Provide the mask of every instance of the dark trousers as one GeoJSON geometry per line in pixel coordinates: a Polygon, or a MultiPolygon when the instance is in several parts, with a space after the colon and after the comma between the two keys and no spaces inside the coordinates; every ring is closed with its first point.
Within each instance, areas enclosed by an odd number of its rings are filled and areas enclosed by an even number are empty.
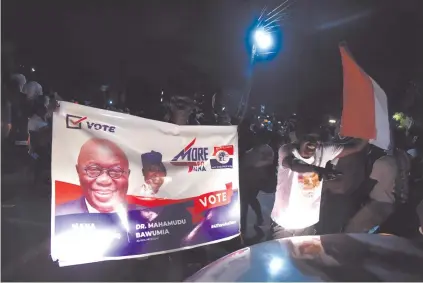
{"type": "Polygon", "coordinates": [[[247,219],[248,209],[250,205],[251,207],[255,213],[257,218],[257,225],[261,225],[261,222],[263,222],[263,217],[260,203],[258,199],[257,198],[259,192],[258,188],[253,190],[255,191],[243,194],[247,196],[241,198],[241,228],[242,232],[245,232],[247,225],[247,219]]]}
{"type": "Polygon", "coordinates": [[[248,209],[250,205],[256,215],[257,219],[257,224],[260,225],[263,221],[263,217],[260,203],[257,197],[259,193],[260,189],[260,185],[263,177],[263,173],[261,170],[243,169],[240,175],[240,185],[241,215],[241,232],[245,232],[247,227],[247,219],[248,209]]]}
{"type": "Polygon", "coordinates": [[[339,194],[335,194],[329,191],[324,194],[323,199],[320,215],[320,222],[316,225],[317,233],[320,234],[332,234],[341,233],[344,227],[355,213],[358,210],[356,198],[352,197],[351,195],[339,194]]]}
{"type": "Polygon", "coordinates": [[[418,205],[416,209],[417,214],[419,219],[420,226],[423,230],[423,199],[418,205]]]}
{"type": "Polygon", "coordinates": [[[279,225],[273,221],[272,221],[270,230],[267,239],[270,240],[282,239],[285,238],[297,236],[307,236],[314,235],[316,234],[316,230],[314,229],[314,225],[301,229],[286,229],[279,225]]]}

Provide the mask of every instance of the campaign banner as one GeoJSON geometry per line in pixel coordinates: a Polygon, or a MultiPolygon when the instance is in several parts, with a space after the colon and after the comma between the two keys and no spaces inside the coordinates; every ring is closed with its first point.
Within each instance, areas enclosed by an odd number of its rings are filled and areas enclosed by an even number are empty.
{"type": "Polygon", "coordinates": [[[142,257],[197,247],[231,239],[240,234],[240,218],[238,166],[238,142],[236,126],[181,126],[61,101],[60,108],[53,116],[52,177],[51,257],[62,266],[109,260],[142,257]]]}

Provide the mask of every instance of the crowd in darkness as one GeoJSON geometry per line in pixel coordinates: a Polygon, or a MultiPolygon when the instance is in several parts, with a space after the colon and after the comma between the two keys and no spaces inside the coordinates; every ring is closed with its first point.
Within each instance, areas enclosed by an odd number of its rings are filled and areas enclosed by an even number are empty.
{"type": "MultiPolygon", "coordinates": [[[[361,145],[356,149],[357,140],[341,137],[338,133],[339,127],[330,129],[316,122],[314,118],[301,117],[287,120],[284,132],[270,131],[265,128],[255,126],[254,114],[243,118],[239,124],[240,170],[242,197],[242,226],[245,231],[248,206],[252,207],[257,216],[257,225],[261,226],[264,219],[257,196],[260,190],[274,193],[282,182],[280,169],[284,167],[281,153],[283,148],[290,144],[288,156],[294,152],[299,155],[293,160],[308,159],[301,156],[301,150],[307,151],[307,146],[311,147],[311,155],[318,154],[313,150],[323,142],[338,143],[339,149],[353,147],[354,151],[344,156],[334,156],[321,165],[324,169],[310,168],[324,180],[323,185],[321,218],[313,229],[322,233],[337,233],[342,231],[363,232],[380,225],[394,212],[395,204],[409,202],[409,183],[413,189],[421,173],[421,138],[417,132],[411,132],[393,128],[394,145],[388,153],[372,145],[361,145]],[[356,228],[366,221],[371,222],[363,227],[356,228]],[[340,172],[339,176],[331,176],[334,172],[340,172]],[[370,213],[375,219],[371,221],[370,213]],[[390,182],[385,176],[390,176],[390,182]]],[[[52,126],[52,113],[63,99],[56,92],[44,93],[41,85],[34,81],[27,82],[23,74],[12,74],[4,78],[2,86],[2,137],[3,143],[2,158],[6,163],[16,159],[9,156],[28,156],[36,163],[34,176],[35,182],[49,182],[49,174],[41,173],[50,166],[52,126]]],[[[175,93],[164,105],[162,115],[156,119],[181,125],[225,125],[238,124],[238,120],[229,116],[220,106],[216,107],[214,102],[208,107],[199,107],[194,96],[175,93]]],[[[129,108],[122,106],[120,108],[110,104],[106,100],[98,105],[91,105],[115,111],[131,114],[129,108]]],[[[12,166],[2,166],[7,170],[11,170],[12,166]]]]}
{"type": "MultiPolygon", "coordinates": [[[[401,227],[388,228],[389,232],[412,237],[422,232],[423,222],[423,205],[421,189],[422,179],[421,135],[418,130],[408,131],[391,126],[392,138],[390,149],[385,151],[365,141],[341,136],[338,127],[328,135],[323,126],[316,123],[316,119],[300,117],[294,128],[289,142],[282,145],[277,143],[272,149],[269,137],[263,139],[241,156],[241,188],[249,193],[244,194],[246,201],[253,209],[257,216],[257,226],[261,226],[263,221],[260,205],[256,198],[259,191],[267,187],[276,188],[275,202],[271,217],[272,221],[271,238],[316,234],[349,233],[371,233],[385,229],[387,223],[405,210],[410,212],[407,219],[413,219],[417,213],[420,223],[414,223],[414,233],[401,231],[401,227]],[[316,199],[319,203],[316,210],[307,217],[299,216],[300,212],[307,215],[306,207],[298,210],[300,206],[298,199],[293,198],[296,191],[304,190],[308,186],[312,188],[312,182],[318,183],[323,182],[321,193],[316,199]],[[277,173],[276,179],[266,174],[266,167],[274,169],[277,173]],[[267,158],[267,162],[259,162],[260,157],[267,158]],[[299,221],[305,223],[298,226],[299,221]]],[[[307,196],[312,198],[312,193],[308,191],[307,196]]]]}
{"type": "MultiPolygon", "coordinates": [[[[391,148],[386,152],[364,141],[339,135],[339,126],[330,128],[316,122],[315,117],[301,116],[284,122],[284,131],[271,131],[262,127],[255,127],[254,115],[243,117],[232,117],[214,100],[200,106],[195,96],[175,91],[163,105],[155,117],[133,112],[125,105],[114,106],[106,100],[98,104],[87,105],[182,125],[238,125],[239,144],[241,206],[241,233],[245,234],[247,225],[247,212],[250,205],[256,215],[256,227],[259,232],[265,223],[258,196],[260,191],[275,194],[275,201],[272,213],[268,239],[305,235],[340,233],[367,233],[379,230],[396,213],[405,207],[417,212],[420,222],[414,229],[423,234],[423,203],[421,199],[422,173],[422,133],[392,128],[393,135],[391,148]],[[301,198],[314,199],[314,205],[305,207],[301,198]]],[[[34,183],[47,185],[50,181],[52,130],[52,115],[64,99],[56,92],[43,92],[42,86],[34,81],[27,81],[23,74],[5,74],[2,83],[2,174],[15,170],[23,160],[33,164],[34,183]]]]}

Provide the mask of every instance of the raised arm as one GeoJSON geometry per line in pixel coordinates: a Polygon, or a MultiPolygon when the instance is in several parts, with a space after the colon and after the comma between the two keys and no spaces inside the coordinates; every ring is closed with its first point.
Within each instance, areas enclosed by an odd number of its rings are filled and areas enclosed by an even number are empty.
{"type": "Polygon", "coordinates": [[[295,172],[302,173],[314,172],[319,173],[319,169],[323,169],[322,168],[315,166],[307,164],[296,158],[291,154],[283,158],[281,166],[282,165],[285,169],[286,168],[290,169],[295,172]]]}

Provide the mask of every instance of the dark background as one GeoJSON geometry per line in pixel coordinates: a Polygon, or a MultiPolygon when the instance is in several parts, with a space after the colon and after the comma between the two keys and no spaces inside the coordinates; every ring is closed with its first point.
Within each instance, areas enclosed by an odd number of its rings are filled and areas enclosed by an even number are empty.
{"type": "MultiPolygon", "coordinates": [[[[2,39],[14,41],[16,48],[16,56],[21,61],[37,67],[36,78],[44,86],[52,86],[63,94],[72,89],[84,89],[88,85],[108,84],[124,90],[129,84],[139,92],[132,91],[131,102],[137,102],[138,97],[162,88],[172,80],[183,81],[186,85],[200,83],[217,88],[236,97],[229,106],[233,109],[245,87],[248,58],[245,42],[248,28],[263,6],[275,7],[284,1],[232,0],[187,0],[169,1],[159,0],[109,1],[3,0],[2,5],[2,39]]],[[[274,60],[256,65],[252,95],[252,104],[266,104],[271,111],[292,112],[297,105],[309,113],[340,112],[342,91],[342,66],[337,43],[345,40],[359,64],[381,85],[391,99],[391,105],[403,95],[407,84],[410,80],[423,78],[423,0],[290,0],[291,5],[281,24],[284,38],[282,49],[274,60]]]]}

